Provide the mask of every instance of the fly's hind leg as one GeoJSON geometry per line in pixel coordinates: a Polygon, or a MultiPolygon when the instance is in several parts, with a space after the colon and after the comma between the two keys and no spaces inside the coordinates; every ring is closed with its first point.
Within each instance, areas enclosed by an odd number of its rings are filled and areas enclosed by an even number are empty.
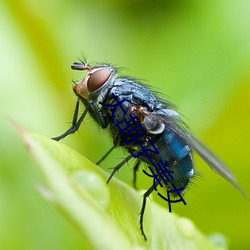
{"type": "Polygon", "coordinates": [[[141,210],[140,215],[140,229],[145,241],[147,240],[147,239],[146,235],[144,231],[143,222],[144,214],[146,206],[146,200],[149,195],[155,190],[155,186],[153,185],[144,193],[143,197],[143,201],[141,210]]]}
{"type": "Polygon", "coordinates": [[[135,165],[134,164],[133,173],[133,186],[136,190],[137,189],[136,184],[137,176],[137,172],[141,163],[140,159],[139,161],[138,159],[135,165]]]}

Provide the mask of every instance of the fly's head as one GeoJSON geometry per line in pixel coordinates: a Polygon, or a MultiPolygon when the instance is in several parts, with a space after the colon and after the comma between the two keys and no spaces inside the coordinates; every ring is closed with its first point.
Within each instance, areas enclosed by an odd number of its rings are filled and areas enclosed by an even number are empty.
{"type": "Polygon", "coordinates": [[[88,100],[93,98],[97,98],[100,94],[104,87],[110,84],[115,76],[115,69],[112,67],[108,65],[93,66],[89,66],[88,64],[81,62],[74,62],[71,67],[72,69],[77,70],[86,70],[87,72],[86,76],[83,79],[76,83],[73,89],[76,95],[82,99],[88,100]]]}

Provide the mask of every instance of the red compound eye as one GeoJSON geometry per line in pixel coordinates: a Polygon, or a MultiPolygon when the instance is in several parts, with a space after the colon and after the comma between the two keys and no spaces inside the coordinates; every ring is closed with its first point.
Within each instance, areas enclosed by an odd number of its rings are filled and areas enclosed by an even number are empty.
{"type": "Polygon", "coordinates": [[[103,68],[103,69],[98,70],[93,73],[90,75],[88,80],[87,85],[89,91],[92,92],[98,89],[99,88],[107,81],[110,76],[111,72],[107,69],[103,68]]]}

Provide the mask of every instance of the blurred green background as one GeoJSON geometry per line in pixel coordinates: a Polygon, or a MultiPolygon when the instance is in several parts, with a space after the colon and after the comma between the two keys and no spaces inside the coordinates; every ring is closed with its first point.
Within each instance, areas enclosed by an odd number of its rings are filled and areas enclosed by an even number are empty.
{"type": "MultiPolygon", "coordinates": [[[[76,99],[72,91],[72,80],[80,79],[83,75],[70,69],[71,63],[82,55],[86,56],[89,62],[107,61],[118,66],[125,66],[124,74],[144,79],[167,96],[177,105],[194,133],[228,164],[237,177],[240,186],[250,197],[249,175],[249,150],[250,132],[249,127],[250,91],[250,1],[245,0],[197,1],[192,0],[160,1],[133,0],[79,1],[39,0],[35,2],[27,1],[0,1],[0,8],[0,177],[0,249],[80,249],[82,244],[81,235],[49,204],[36,191],[35,186],[39,181],[39,176],[18,134],[8,120],[8,116],[26,129],[50,137],[59,135],[69,127],[76,99]]],[[[188,206],[178,203],[172,207],[173,211],[184,217],[188,217],[206,234],[217,232],[224,234],[230,242],[230,249],[250,249],[250,202],[245,199],[229,184],[209,169],[201,160],[196,157],[196,164],[203,177],[196,180],[187,192],[185,198],[188,206]]],[[[80,131],[62,141],[95,162],[111,147],[111,139],[97,128],[89,117],[81,127],[80,131]]],[[[124,155],[118,149],[101,166],[106,169],[115,166],[124,155]]],[[[117,177],[130,184],[132,183],[132,163],[120,170],[117,177]]],[[[152,181],[140,171],[138,186],[146,189],[152,181]]],[[[167,208],[167,204],[155,194],[153,198],[167,208]]]]}

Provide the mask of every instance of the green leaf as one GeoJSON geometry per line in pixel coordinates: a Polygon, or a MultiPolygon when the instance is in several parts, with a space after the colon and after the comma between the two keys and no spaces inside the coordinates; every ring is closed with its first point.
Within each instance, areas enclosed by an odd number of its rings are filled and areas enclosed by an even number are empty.
{"type": "Polygon", "coordinates": [[[141,207],[142,201],[141,197],[143,193],[135,190],[114,177],[108,186],[106,184],[108,174],[85,158],[74,150],[56,141],[23,131],[19,128],[25,143],[30,153],[37,163],[39,169],[43,175],[46,187],[40,185],[39,190],[47,200],[53,204],[81,233],[84,240],[84,245],[82,249],[122,250],[137,249],[226,249],[225,243],[221,243],[216,245],[200,232],[190,220],[179,217],[173,213],[169,213],[167,209],[161,207],[148,198],[144,220],[144,227],[148,240],[145,242],[139,229],[139,214],[141,207]]]}

